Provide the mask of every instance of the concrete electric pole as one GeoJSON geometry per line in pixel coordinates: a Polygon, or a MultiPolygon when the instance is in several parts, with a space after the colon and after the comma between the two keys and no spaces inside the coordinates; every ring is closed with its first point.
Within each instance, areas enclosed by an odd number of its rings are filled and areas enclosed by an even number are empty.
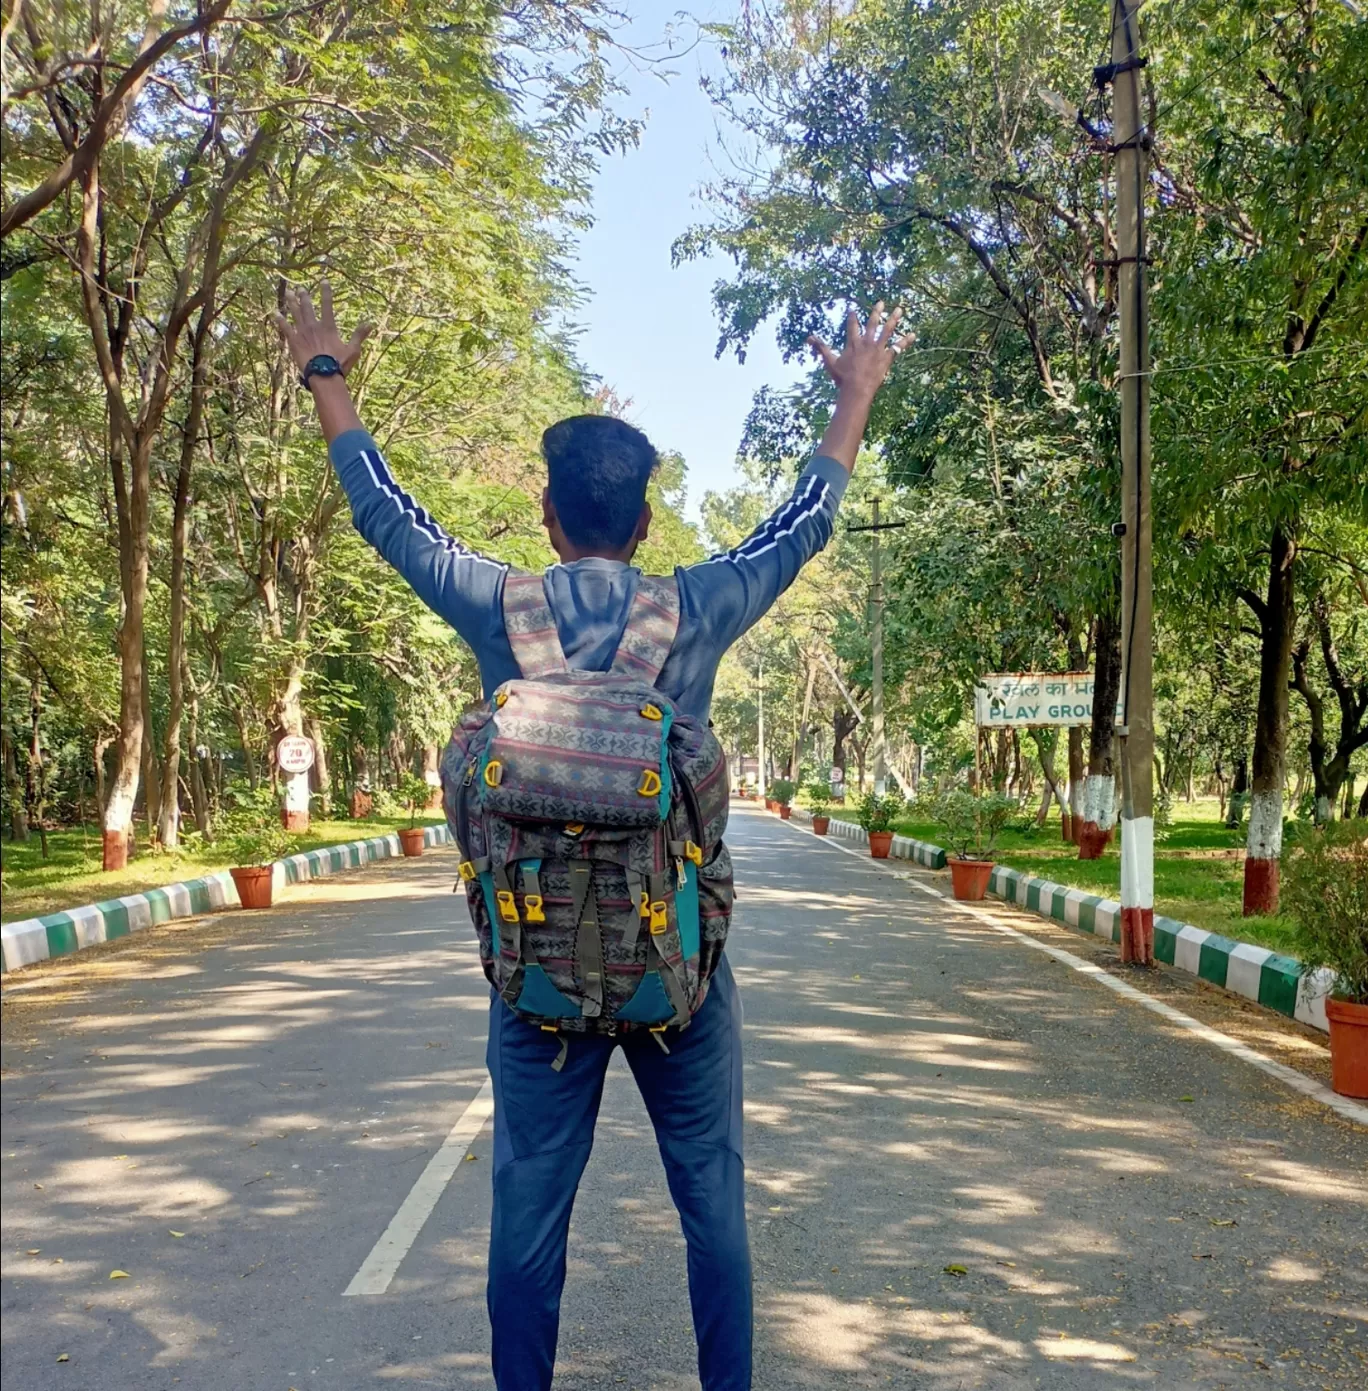
{"type": "Polygon", "coordinates": [[[1153,964],[1153,789],[1152,598],[1149,405],[1148,286],[1144,203],[1151,132],[1141,122],[1140,71],[1146,64],[1139,51],[1138,0],[1112,0],[1112,63],[1097,74],[1099,85],[1111,82],[1114,98],[1112,145],[1116,160],[1117,291],[1119,305],[1122,491],[1122,760],[1123,790],[1121,864],[1122,960],[1153,964]]]}

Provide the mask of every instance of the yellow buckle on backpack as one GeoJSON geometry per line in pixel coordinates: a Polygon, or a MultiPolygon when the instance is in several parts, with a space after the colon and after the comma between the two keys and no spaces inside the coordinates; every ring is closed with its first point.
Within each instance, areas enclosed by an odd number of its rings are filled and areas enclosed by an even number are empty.
{"type": "Polygon", "coordinates": [[[515,923],[519,921],[514,894],[509,890],[496,890],[496,897],[502,922],[515,923]]]}
{"type": "Polygon", "coordinates": [[[502,763],[496,759],[491,759],[485,767],[483,775],[483,779],[487,786],[496,787],[501,781],[503,770],[502,763]]]}
{"type": "Polygon", "coordinates": [[[657,771],[650,769],[644,769],[641,778],[637,791],[639,795],[650,797],[656,796],[660,793],[662,784],[660,775],[657,771]]]}
{"type": "Polygon", "coordinates": [[[648,891],[644,889],[640,893],[639,912],[640,917],[649,919],[651,910],[650,900],[648,891]]]}
{"type": "Polygon", "coordinates": [[[669,1028],[672,1021],[668,1021],[661,1024],[648,1026],[651,1033],[662,1033],[669,1028]]]}
{"type": "Polygon", "coordinates": [[[703,852],[701,847],[687,839],[684,846],[684,857],[696,866],[701,867],[703,860],[703,852]]]}
{"type": "Polygon", "coordinates": [[[502,708],[507,702],[510,694],[506,691],[500,691],[496,693],[494,704],[495,703],[496,708],[502,708]]]}
{"type": "Polygon", "coordinates": [[[567,835],[578,836],[584,831],[585,827],[584,823],[570,823],[565,826],[564,830],[567,835]]]}
{"type": "Polygon", "coordinates": [[[524,904],[526,911],[526,919],[528,923],[544,923],[546,920],[543,908],[543,897],[539,894],[525,894],[524,899],[524,904]]]}
{"type": "Polygon", "coordinates": [[[472,882],[477,876],[474,864],[471,860],[463,860],[459,866],[459,871],[461,879],[466,882],[472,882]]]}
{"type": "Polygon", "coordinates": [[[660,721],[664,718],[662,711],[654,705],[649,703],[642,707],[639,713],[642,717],[652,721],[660,721]]]}
{"type": "Polygon", "coordinates": [[[668,923],[667,904],[665,900],[657,900],[650,903],[650,912],[649,929],[652,935],[662,935],[668,930],[668,923]]]}

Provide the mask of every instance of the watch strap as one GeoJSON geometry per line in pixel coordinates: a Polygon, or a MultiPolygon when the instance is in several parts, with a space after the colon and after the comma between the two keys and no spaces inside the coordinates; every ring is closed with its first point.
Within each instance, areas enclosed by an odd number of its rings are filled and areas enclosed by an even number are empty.
{"type": "Polygon", "coordinates": [[[311,358],[302,369],[299,379],[301,385],[306,388],[310,385],[310,378],[315,375],[330,376],[342,375],[341,365],[335,357],[329,354],[319,354],[311,358]]]}

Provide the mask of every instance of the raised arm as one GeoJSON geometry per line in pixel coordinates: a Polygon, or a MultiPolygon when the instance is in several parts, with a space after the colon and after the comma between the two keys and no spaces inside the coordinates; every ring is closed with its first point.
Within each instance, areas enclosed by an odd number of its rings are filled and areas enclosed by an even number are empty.
{"type": "Polygon", "coordinates": [[[357,530],[411,586],[420,599],[457,630],[477,651],[489,628],[507,566],[467,548],[444,531],[395,481],[376,443],[361,423],[344,378],[355,364],[371,328],[362,324],[345,344],[335,323],[330,287],[321,286],[320,312],[316,314],[308,294],[286,294],[288,317],[276,315],[276,323],[313,396],[334,467],[347,494],[357,530]],[[323,371],[307,372],[322,359],[323,371]]]}
{"type": "Polygon", "coordinates": [[[813,458],[799,478],[791,496],[740,545],[683,572],[687,583],[697,591],[698,610],[719,647],[726,648],[759,620],[791,584],[804,564],[826,546],[833,532],[835,516],[853,470],[875,394],[883,382],[900,345],[894,335],[902,311],[896,310],[884,321],[883,304],[879,302],[862,329],[855,311],[848,316],[845,346],[839,355],[815,336],[809,340],[837,387],[836,409],[813,458]]]}

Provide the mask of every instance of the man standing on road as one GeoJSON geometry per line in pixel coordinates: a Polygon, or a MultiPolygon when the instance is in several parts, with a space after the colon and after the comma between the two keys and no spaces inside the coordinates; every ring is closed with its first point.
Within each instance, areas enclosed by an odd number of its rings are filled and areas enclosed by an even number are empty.
{"type": "MultiPolygon", "coordinates": [[[[581,1037],[554,1071],[557,1042],[492,996],[488,1055],[495,1098],[494,1192],[488,1284],[494,1377],[500,1391],[548,1391],[552,1383],[569,1222],[577,1187],[590,1153],[606,1069],[614,1046],[622,1046],[650,1115],[688,1248],[689,1285],[703,1391],[743,1391],[751,1385],[752,1303],[742,1155],[741,1001],[724,954],[702,1005],[686,1029],[672,1031],[667,1051],[645,1032],[581,1037]]],[[[810,339],[837,388],[836,407],[823,438],[788,499],[737,548],[676,572],[680,621],[656,685],[679,712],[706,724],[717,667],[728,648],[763,616],[828,540],[866,428],[870,407],[896,352],[897,310],[886,318],[879,303],[863,328],[852,310],[842,352],[810,339]]],[[[277,324],[310,391],[357,529],[476,653],[486,698],[520,674],[504,625],[503,589],[511,567],[466,548],[399,487],[355,411],[345,380],[369,332],[363,326],[345,343],[336,328],[329,288],[324,284],[319,315],[307,294],[290,295],[277,324]]],[[[658,456],[642,432],[609,416],[576,416],[549,427],[541,441],[548,472],[542,518],[558,560],[541,583],[566,662],[572,670],[607,671],[619,646],[642,574],[630,562],[652,522],[645,492],[658,456]]]]}

